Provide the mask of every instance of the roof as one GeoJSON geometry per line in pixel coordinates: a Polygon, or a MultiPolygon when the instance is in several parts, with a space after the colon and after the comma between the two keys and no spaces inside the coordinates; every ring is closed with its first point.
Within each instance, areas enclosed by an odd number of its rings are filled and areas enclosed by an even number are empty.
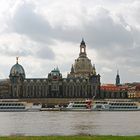
{"type": "Polygon", "coordinates": [[[17,64],[13,65],[10,71],[10,74],[24,74],[25,76],[25,72],[24,69],[20,64],[16,63],[17,64]]]}
{"type": "Polygon", "coordinates": [[[117,86],[113,84],[105,84],[107,85],[102,85],[101,88],[101,90],[108,91],[116,91],[127,90],[129,88],[126,86],[117,86]]]}

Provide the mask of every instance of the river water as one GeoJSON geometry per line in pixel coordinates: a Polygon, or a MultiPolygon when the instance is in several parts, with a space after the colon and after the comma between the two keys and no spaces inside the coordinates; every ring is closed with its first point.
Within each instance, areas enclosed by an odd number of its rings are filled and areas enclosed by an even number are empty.
{"type": "Polygon", "coordinates": [[[140,135],[140,112],[87,112],[68,112],[50,111],[46,111],[44,112],[0,112],[0,134],[1,136],[14,135],[20,135],[31,136],[33,135],[37,136],[54,135],[140,135]]]}

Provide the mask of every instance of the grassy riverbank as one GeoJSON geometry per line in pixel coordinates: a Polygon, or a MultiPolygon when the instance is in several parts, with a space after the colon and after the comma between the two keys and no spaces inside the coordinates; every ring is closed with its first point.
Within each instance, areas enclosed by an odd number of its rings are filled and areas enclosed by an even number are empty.
{"type": "Polygon", "coordinates": [[[0,137],[0,140],[140,140],[140,136],[26,136],[28,137],[24,136],[11,136],[7,137],[0,137]]]}

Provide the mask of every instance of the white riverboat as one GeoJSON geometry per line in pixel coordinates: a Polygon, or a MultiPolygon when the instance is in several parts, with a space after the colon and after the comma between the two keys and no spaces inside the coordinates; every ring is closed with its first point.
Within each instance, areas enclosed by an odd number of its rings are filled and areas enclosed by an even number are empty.
{"type": "Polygon", "coordinates": [[[28,109],[25,102],[21,102],[11,101],[13,102],[9,101],[11,102],[7,101],[3,101],[1,102],[0,103],[0,112],[16,112],[20,111],[18,112],[28,111],[28,109]]]}
{"type": "Polygon", "coordinates": [[[41,107],[41,104],[36,105],[38,104],[36,104],[24,102],[21,102],[17,100],[0,100],[0,112],[21,112],[30,111],[28,112],[40,111],[41,107]]]}
{"type": "Polygon", "coordinates": [[[91,111],[92,104],[92,100],[86,99],[88,100],[82,101],[70,101],[67,107],[60,108],[61,111],[91,111]]]}
{"type": "Polygon", "coordinates": [[[92,110],[97,111],[140,111],[140,104],[139,102],[135,102],[123,100],[113,100],[107,101],[103,100],[105,101],[94,101],[93,105],[92,106],[92,110]]]}
{"type": "Polygon", "coordinates": [[[140,111],[140,104],[139,102],[135,102],[124,100],[86,100],[84,101],[71,101],[66,108],[62,108],[59,110],[66,111],[140,111]]]}

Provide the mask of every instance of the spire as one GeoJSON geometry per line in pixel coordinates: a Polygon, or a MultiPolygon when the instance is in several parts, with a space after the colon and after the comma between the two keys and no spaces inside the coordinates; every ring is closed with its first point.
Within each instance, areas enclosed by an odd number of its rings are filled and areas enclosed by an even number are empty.
{"type": "Polygon", "coordinates": [[[72,73],[74,73],[74,68],[72,63],[71,72],[72,73]]]}
{"type": "Polygon", "coordinates": [[[117,70],[117,75],[119,75],[119,70],[117,70]]]}
{"type": "Polygon", "coordinates": [[[86,57],[86,47],[84,39],[82,37],[82,40],[80,46],[80,52],[79,56],[82,57],[86,57]]]}
{"type": "Polygon", "coordinates": [[[82,37],[81,45],[85,45],[84,37],[83,39],[82,37]]]}
{"type": "Polygon", "coordinates": [[[18,61],[19,57],[16,57],[16,62],[18,65],[18,61]]]}
{"type": "Polygon", "coordinates": [[[59,71],[58,65],[56,68],[57,71],[59,71]]]}
{"type": "Polygon", "coordinates": [[[116,86],[120,85],[120,81],[119,70],[117,70],[116,81],[116,86]]]}

